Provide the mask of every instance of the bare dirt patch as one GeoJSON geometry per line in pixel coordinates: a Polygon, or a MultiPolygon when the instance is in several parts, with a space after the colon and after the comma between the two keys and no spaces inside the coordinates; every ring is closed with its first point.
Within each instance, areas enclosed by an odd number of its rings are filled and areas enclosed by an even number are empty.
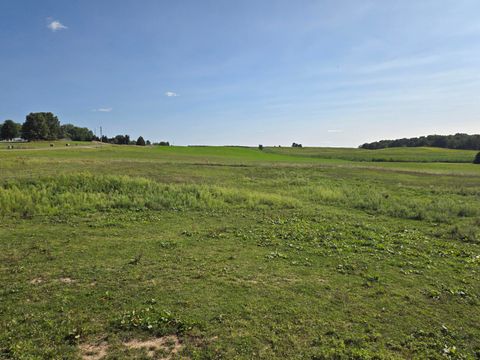
{"type": "Polygon", "coordinates": [[[182,349],[182,344],[176,335],[167,336],[145,340],[141,340],[133,339],[122,344],[129,349],[142,349],[146,350],[148,356],[153,358],[158,350],[165,354],[161,359],[164,360],[169,360],[182,349]]]}
{"type": "Polygon", "coordinates": [[[88,344],[82,344],[79,346],[81,351],[82,359],[85,360],[99,360],[103,358],[107,355],[108,345],[107,343],[103,342],[101,343],[96,345],[88,344]]]}
{"type": "Polygon", "coordinates": [[[31,280],[30,283],[31,284],[35,285],[43,283],[45,281],[41,278],[35,278],[31,280]]]}
{"type": "Polygon", "coordinates": [[[68,277],[63,277],[65,278],[60,278],[59,281],[66,284],[71,284],[76,282],[77,281],[73,279],[68,277]]]}

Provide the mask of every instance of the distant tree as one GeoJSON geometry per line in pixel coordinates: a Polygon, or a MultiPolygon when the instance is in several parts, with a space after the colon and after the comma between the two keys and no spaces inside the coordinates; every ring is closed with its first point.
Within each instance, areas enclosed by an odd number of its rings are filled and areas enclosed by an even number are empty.
{"type": "Polygon", "coordinates": [[[31,114],[27,116],[26,120],[22,126],[22,137],[27,140],[37,140],[46,139],[48,135],[48,128],[46,123],[43,118],[36,117],[31,114]]]}
{"type": "Polygon", "coordinates": [[[111,140],[110,138],[108,142],[121,145],[129,145],[130,143],[130,136],[128,135],[117,135],[113,138],[111,140]]]}
{"type": "Polygon", "coordinates": [[[118,144],[124,144],[126,143],[125,136],[121,135],[116,135],[113,140],[113,143],[118,144]]]}
{"type": "Polygon", "coordinates": [[[169,142],[167,141],[161,141],[157,144],[160,146],[170,146],[169,142]]]}
{"type": "Polygon", "coordinates": [[[476,164],[480,164],[480,151],[476,156],[473,163],[476,164]]]}
{"type": "Polygon", "coordinates": [[[75,130],[75,126],[71,124],[65,124],[60,126],[60,137],[63,138],[70,138],[72,141],[73,139],[73,134],[75,130]]]}
{"type": "Polygon", "coordinates": [[[55,140],[55,139],[59,139],[61,136],[60,126],[60,122],[58,118],[51,113],[46,113],[44,116],[47,124],[48,132],[48,139],[55,140]]]}
{"type": "Polygon", "coordinates": [[[146,144],[144,138],[141,136],[139,136],[136,142],[136,145],[139,146],[145,146],[146,144]]]}
{"type": "Polygon", "coordinates": [[[37,113],[31,113],[27,115],[26,120],[22,126],[22,137],[27,140],[53,140],[58,139],[61,135],[60,127],[60,123],[57,117],[53,113],[49,112],[39,112],[37,113]]]}
{"type": "Polygon", "coordinates": [[[87,128],[82,128],[75,126],[71,124],[64,124],[66,125],[62,125],[60,129],[61,137],[65,138],[69,138],[74,141],[91,141],[94,139],[94,135],[92,131],[87,128]]]}
{"type": "Polygon", "coordinates": [[[480,150],[480,134],[470,135],[462,133],[458,133],[454,135],[431,135],[414,138],[407,138],[392,140],[383,140],[371,143],[367,143],[360,146],[360,148],[369,149],[379,149],[393,147],[434,147],[456,149],[480,150]]]}
{"type": "Polygon", "coordinates": [[[301,148],[302,146],[302,144],[298,144],[294,142],[293,144],[292,142],[292,147],[297,147],[301,148]]]}
{"type": "Polygon", "coordinates": [[[11,140],[15,138],[19,137],[21,125],[17,123],[16,123],[12,120],[7,120],[2,124],[4,125],[0,125],[0,139],[3,140],[11,140]]]}
{"type": "Polygon", "coordinates": [[[258,149],[260,150],[264,150],[262,149],[264,148],[262,144],[260,144],[259,146],[258,144],[258,149]]]}
{"type": "Polygon", "coordinates": [[[147,140],[146,143],[146,145],[151,145],[151,141],[149,140],[147,140]]]}

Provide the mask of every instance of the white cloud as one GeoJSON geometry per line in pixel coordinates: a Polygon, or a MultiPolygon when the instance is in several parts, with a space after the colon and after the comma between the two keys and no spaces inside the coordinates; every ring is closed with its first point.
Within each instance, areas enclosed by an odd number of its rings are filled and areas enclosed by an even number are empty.
{"type": "Polygon", "coordinates": [[[65,29],[69,28],[68,27],[64,25],[59,21],[55,20],[52,20],[47,26],[48,28],[54,32],[65,29]]]}
{"type": "Polygon", "coordinates": [[[176,97],[180,95],[176,93],[171,91],[167,91],[165,94],[165,96],[170,97],[176,97]]]}
{"type": "Polygon", "coordinates": [[[339,129],[330,129],[326,131],[329,133],[340,133],[344,131],[340,129],[339,129]]]}
{"type": "Polygon", "coordinates": [[[102,108],[94,109],[91,111],[98,112],[110,112],[114,109],[110,107],[108,108],[102,108]]]}

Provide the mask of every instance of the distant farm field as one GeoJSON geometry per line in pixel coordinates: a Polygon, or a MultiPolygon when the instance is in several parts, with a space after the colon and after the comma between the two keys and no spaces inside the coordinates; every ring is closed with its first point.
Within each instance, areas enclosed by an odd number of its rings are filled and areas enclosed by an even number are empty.
{"type": "Polygon", "coordinates": [[[28,143],[8,150],[6,144],[0,144],[0,359],[128,359],[132,358],[185,359],[474,359],[480,356],[480,167],[471,163],[477,152],[426,148],[395,148],[380,150],[321,148],[281,148],[203,147],[116,146],[93,143],[28,143]]]}
{"type": "Polygon", "coordinates": [[[393,162],[437,162],[460,163],[471,163],[477,151],[471,150],[456,150],[440,148],[429,148],[425,147],[413,148],[389,148],[374,150],[346,148],[294,148],[276,147],[274,148],[268,148],[267,151],[272,153],[297,156],[304,157],[340,159],[356,161],[393,162]]]}

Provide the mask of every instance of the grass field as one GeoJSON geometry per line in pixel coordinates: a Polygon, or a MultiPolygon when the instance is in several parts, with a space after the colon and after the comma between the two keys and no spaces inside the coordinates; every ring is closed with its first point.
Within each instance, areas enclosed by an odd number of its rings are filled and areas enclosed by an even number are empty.
{"type": "Polygon", "coordinates": [[[176,359],[475,359],[480,357],[480,166],[471,164],[476,152],[421,148],[370,150],[321,148],[273,148],[259,149],[234,147],[148,147],[53,143],[30,144],[24,149],[0,149],[0,359],[98,359],[155,358],[176,359]]]}
{"type": "Polygon", "coordinates": [[[265,150],[272,153],[304,157],[308,157],[328,159],[341,159],[355,161],[395,162],[436,162],[459,163],[471,163],[474,158],[477,151],[471,150],[455,150],[440,148],[429,148],[425,147],[413,148],[389,148],[374,150],[347,148],[297,148],[273,147],[265,150]]]}

